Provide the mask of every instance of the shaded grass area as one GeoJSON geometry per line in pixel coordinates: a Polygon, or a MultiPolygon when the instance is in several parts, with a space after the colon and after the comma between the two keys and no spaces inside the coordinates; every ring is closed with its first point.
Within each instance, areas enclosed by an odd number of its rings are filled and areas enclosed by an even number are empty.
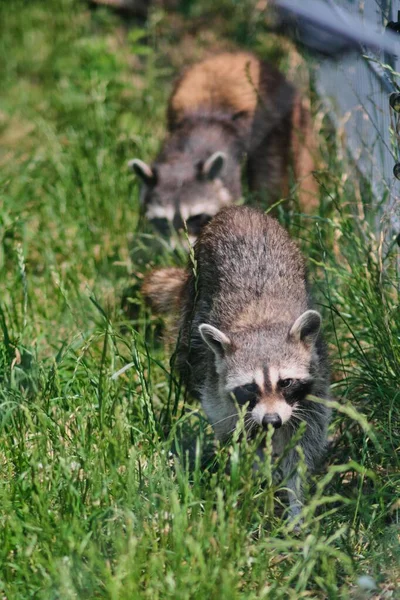
{"type": "MultiPolygon", "coordinates": [[[[146,269],[155,264],[182,264],[183,259],[153,237],[139,218],[138,187],[124,166],[134,154],[148,160],[155,154],[164,131],[164,112],[173,74],[182,57],[176,34],[205,16],[192,2],[182,6],[192,21],[154,9],[145,28],[125,24],[104,9],[89,12],[85,3],[69,0],[0,5],[0,56],[4,69],[0,102],[1,188],[0,241],[0,327],[0,524],[0,589],[4,598],[116,598],[299,598],[398,597],[399,533],[399,411],[400,339],[397,246],[385,246],[369,224],[369,196],[360,199],[359,191],[344,175],[349,167],[331,149],[328,167],[318,174],[322,185],[321,214],[313,220],[280,214],[308,256],[311,274],[324,317],[333,368],[333,393],[338,400],[331,430],[332,444],[325,464],[307,487],[302,527],[297,535],[284,519],[286,509],[280,498],[286,482],[274,485],[270,443],[258,478],[252,472],[252,446],[238,439],[210,457],[211,434],[196,406],[184,404],[184,394],[169,367],[172,349],[164,347],[158,333],[159,322],[144,306],[136,290],[146,269]],[[120,306],[121,297],[133,279],[134,320],[128,321],[120,306]],[[359,575],[370,575],[379,589],[375,592],[362,591],[356,582],[359,575]]],[[[231,8],[229,27],[212,36],[208,26],[192,36],[189,46],[195,57],[225,35],[267,55],[271,44],[248,10],[231,8]]]]}

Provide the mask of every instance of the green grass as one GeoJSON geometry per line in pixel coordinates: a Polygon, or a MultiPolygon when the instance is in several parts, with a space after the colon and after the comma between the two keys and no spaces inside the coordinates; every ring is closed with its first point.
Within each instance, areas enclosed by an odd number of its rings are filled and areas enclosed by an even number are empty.
{"type": "MultiPolygon", "coordinates": [[[[328,168],[319,174],[323,187],[319,218],[292,218],[288,225],[308,257],[314,286],[323,312],[333,368],[333,393],[338,402],[331,427],[332,445],[326,463],[307,486],[303,525],[297,535],[284,519],[286,509],[272,481],[269,453],[258,478],[252,473],[252,446],[238,440],[209,457],[211,434],[196,405],[184,405],[184,395],[170,368],[170,351],[159,339],[159,321],[145,309],[136,288],[150,265],[182,263],[182,257],[158,245],[139,217],[138,186],[126,168],[126,161],[136,155],[151,160],[163,136],[165,105],[178,62],[175,34],[178,18],[154,8],[145,29],[126,25],[106,10],[89,11],[85,3],[71,0],[18,1],[0,4],[0,60],[3,71],[0,103],[1,187],[0,240],[0,468],[0,593],[4,599],[92,599],[319,598],[368,598],[371,594],[357,586],[359,576],[371,575],[379,589],[375,598],[399,598],[400,389],[400,332],[398,247],[381,245],[380,236],[367,222],[374,217],[365,195],[362,215],[357,186],[342,176],[349,168],[331,149],[328,168]],[[130,285],[135,317],[129,321],[120,304],[130,285]],[[128,364],[126,372],[112,377],[128,364]]],[[[269,38],[258,25],[246,26],[249,11],[231,4],[232,18],[226,31],[219,32],[267,54],[269,38]]],[[[183,13],[192,14],[190,26],[202,11],[187,1],[183,13]]],[[[196,53],[208,44],[206,34],[192,40],[196,53]]],[[[190,25],[181,15],[180,32],[190,25]]],[[[179,59],[185,61],[184,44],[179,59]]]]}

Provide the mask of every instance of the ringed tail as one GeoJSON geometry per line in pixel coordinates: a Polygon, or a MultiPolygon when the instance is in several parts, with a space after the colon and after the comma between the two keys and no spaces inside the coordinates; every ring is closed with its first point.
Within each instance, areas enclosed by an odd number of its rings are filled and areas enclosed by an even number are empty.
{"type": "Polygon", "coordinates": [[[142,293],[154,311],[161,314],[166,314],[176,312],[179,308],[180,302],[182,295],[183,289],[187,279],[187,271],[183,268],[177,268],[172,267],[168,268],[162,268],[151,271],[145,278],[142,288],[142,293]]]}

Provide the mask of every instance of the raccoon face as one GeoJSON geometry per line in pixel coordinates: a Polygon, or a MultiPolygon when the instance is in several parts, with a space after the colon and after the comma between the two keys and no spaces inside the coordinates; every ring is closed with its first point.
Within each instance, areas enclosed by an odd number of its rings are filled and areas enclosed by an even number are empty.
{"type": "Polygon", "coordinates": [[[152,167],[137,159],[130,161],[129,165],[142,181],[141,200],[146,217],[158,232],[165,237],[171,237],[177,233],[189,236],[189,241],[194,242],[201,230],[221,208],[232,203],[232,197],[220,178],[226,161],[226,155],[221,152],[215,152],[205,162],[201,162],[195,165],[181,161],[162,164],[152,167]]]}
{"type": "Polygon", "coordinates": [[[214,327],[204,324],[200,326],[200,333],[204,341],[214,353],[219,392],[217,402],[211,398],[205,398],[203,404],[211,423],[215,425],[217,437],[224,439],[228,433],[228,426],[232,432],[232,422],[227,417],[237,412],[236,406],[246,406],[245,424],[249,435],[260,427],[266,429],[270,426],[277,430],[288,422],[302,419],[304,408],[303,402],[308,394],[312,393],[314,383],[311,368],[321,321],[320,313],[310,310],[304,313],[289,327],[279,326],[265,330],[249,331],[239,335],[235,334],[230,338],[214,327]]]}

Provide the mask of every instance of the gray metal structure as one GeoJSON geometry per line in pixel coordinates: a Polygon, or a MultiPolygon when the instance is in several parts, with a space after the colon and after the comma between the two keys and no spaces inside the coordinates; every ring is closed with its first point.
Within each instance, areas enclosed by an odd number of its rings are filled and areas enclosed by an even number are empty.
{"type": "Polygon", "coordinates": [[[299,27],[296,37],[312,50],[317,50],[330,56],[318,55],[315,65],[315,79],[318,92],[326,101],[337,126],[345,135],[346,144],[359,171],[371,184],[377,204],[376,217],[380,231],[383,225],[388,236],[400,234],[400,181],[393,176],[394,165],[400,160],[400,146],[397,131],[398,114],[390,107],[389,98],[391,94],[398,91],[396,74],[392,71],[400,71],[400,34],[387,29],[388,21],[397,22],[400,17],[400,0],[277,0],[277,4],[284,10],[284,16],[289,21],[294,16],[299,27]]]}
{"type": "MultiPolygon", "coordinates": [[[[377,219],[384,219],[389,227],[388,235],[400,233],[400,181],[393,176],[393,168],[399,158],[396,130],[398,116],[389,105],[389,97],[396,89],[394,78],[387,69],[380,66],[390,60],[395,70],[400,68],[399,61],[400,57],[394,60],[382,52],[366,51],[365,55],[361,53],[351,53],[336,62],[329,60],[322,60],[316,69],[317,90],[331,103],[331,112],[337,123],[345,131],[347,145],[361,173],[371,182],[373,191],[378,203],[377,219]]],[[[362,3],[351,0],[327,0],[330,4],[334,4],[339,16],[346,19],[344,11],[360,14],[368,21],[375,24],[378,32],[383,32],[388,21],[397,21],[397,8],[400,8],[400,2],[392,2],[388,0],[366,0],[362,3]]]]}

